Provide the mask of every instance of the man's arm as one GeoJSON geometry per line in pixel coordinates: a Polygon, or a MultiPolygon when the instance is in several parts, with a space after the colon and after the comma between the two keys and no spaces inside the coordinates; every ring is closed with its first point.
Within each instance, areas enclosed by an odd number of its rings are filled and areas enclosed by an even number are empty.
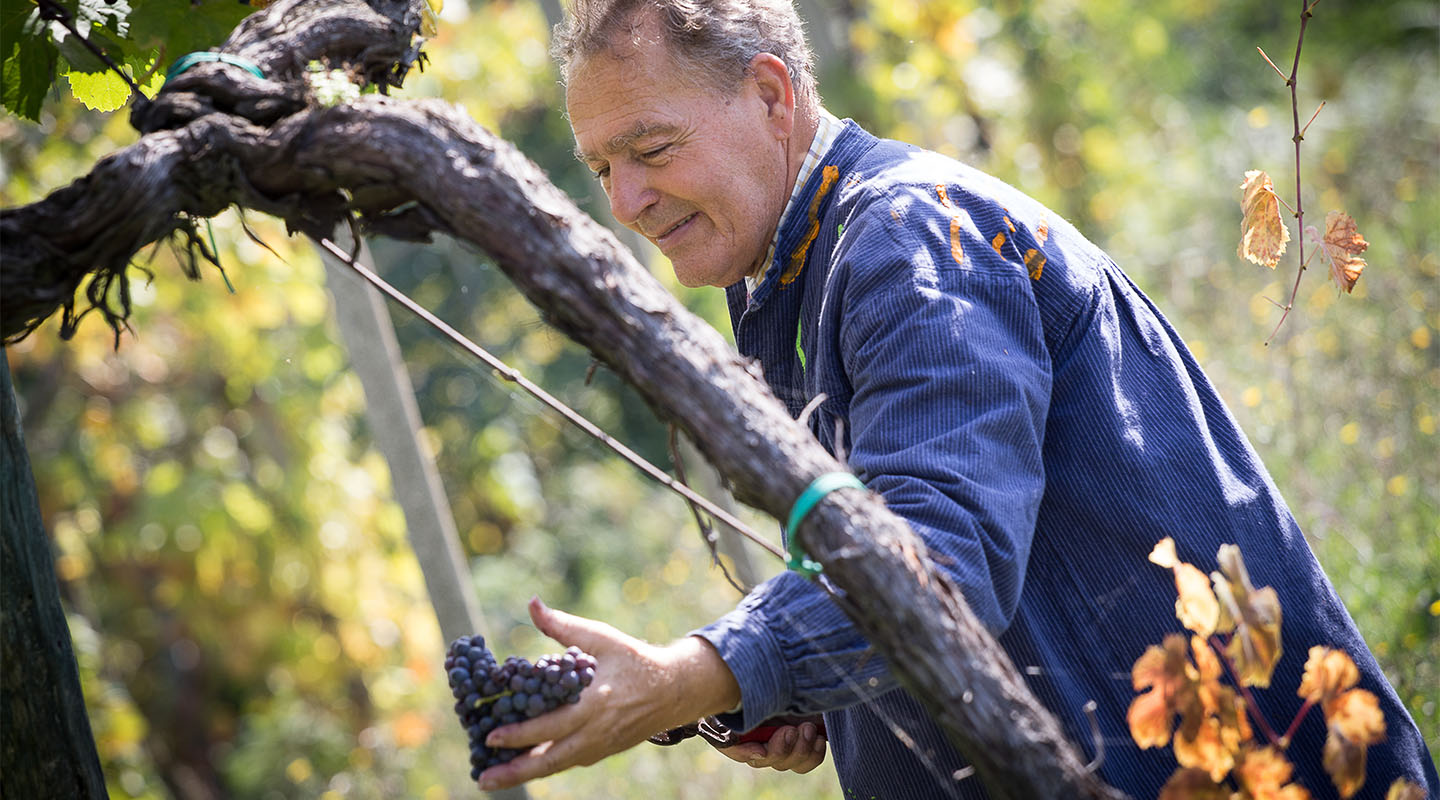
{"type": "MultiPolygon", "coordinates": [[[[961,231],[965,263],[953,260],[948,210],[927,227],[923,200],[908,194],[904,226],[894,224],[888,203],[877,201],[869,212],[846,223],[824,304],[841,310],[837,320],[823,320],[809,368],[838,371],[853,390],[848,400],[849,467],[922,537],[933,559],[957,581],[976,615],[997,635],[1006,629],[1019,599],[1044,480],[1041,452],[1051,384],[1049,355],[1024,265],[1008,262],[972,228],[961,231]]],[[[782,574],[765,583],[722,619],[696,632],[713,643],[740,683],[744,700],[743,719],[731,724],[746,730],[775,714],[823,711],[853,705],[897,686],[884,662],[818,586],[796,574],[782,574]]],[[[824,426],[828,409],[823,403],[816,413],[824,426]]]]}

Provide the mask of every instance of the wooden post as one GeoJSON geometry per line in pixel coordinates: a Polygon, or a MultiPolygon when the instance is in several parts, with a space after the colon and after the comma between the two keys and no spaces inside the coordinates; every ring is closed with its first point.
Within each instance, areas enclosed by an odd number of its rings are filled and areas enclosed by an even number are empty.
{"type": "MultiPolygon", "coordinates": [[[[333,298],[340,331],[365,394],[367,413],[375,442],[390,467],[393,494],[405,513],[409,540],[417,558],[445,641],[487,630],[479,604],[475,598],[458,534],[434,461],[421,446],[418,436],[422,424],[410,377],[401,356],[389,313],[380,295],[337,259],[320,249],[327,273],[327,284],[333,298]]],[[[491,793],[497,800],[525,800],[528,796],[523,786],[491,793]]],[[[352,241],[347,229],[337,231],[333,239],[345,247],[352,241]]],[[[373,265],[368,246],[361,242],[359,261],[373,265]]]]}

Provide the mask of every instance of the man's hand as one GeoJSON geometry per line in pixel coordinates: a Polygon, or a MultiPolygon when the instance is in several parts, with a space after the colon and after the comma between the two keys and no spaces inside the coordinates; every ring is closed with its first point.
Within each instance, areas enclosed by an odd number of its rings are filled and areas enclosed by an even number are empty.
{"type": "Polygon", "coordinates": [[[806,773],[814,769],[824,761],[826,750],[826,740],[814,723],[806,722],[796,726],[786,726],[778,728],[766,743],[749,742],[721,749],[721,753],[734,760],[745,763],[756,768],[771,768],[781,771],[792,771],[798,773],[806,773]]]}
{"type": "Polygon", "coordinates": [[[536,597],[528,608],[538,630],[565,646],[575,645],[596,658],[598,666],[594,682],[582,693],[580,701],[526,721],[498,728],[486,737],[489,747],[535,748],[505,764],[493,767],[480,774],[479,783],[481,790],[505,788],[575,766],[587,766],[645,740],[651,734],[735,707],[740,699],[738,683],[708,641],[690,636],[664,647],[652,645],[629,636],[607,624],[549,609],[536,597]]]}

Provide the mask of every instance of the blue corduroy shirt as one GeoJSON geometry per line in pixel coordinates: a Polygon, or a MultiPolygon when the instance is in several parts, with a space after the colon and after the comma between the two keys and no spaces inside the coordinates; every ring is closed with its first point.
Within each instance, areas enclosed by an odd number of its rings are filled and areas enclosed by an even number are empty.
{"type": "MultiPolygon", "coordinates": [[[[770,386],[795,415],[823,394],[807,421],[817,437],[914,529],[1076,744],[1093,757],[1097,744],[1083,707],[1093,700],[1103,745],[1102,777],[1137,798],[1153,798],[1177,766],[1169,748],[1138,749],[1127,728],[1132,664],[1149,646],[1178,631],[1173,577],[1146,559],[1160,538],[1175,537],[1180,557],[1210,572],[1221,543],[1239,544],[1254,584],[1275,587],[1283,610],[1283,653],[1269,689],[1254,692],[1268,721],[1284,730],[1302,706],[1296,690],[1311,645],[1343,647],[1359,665],[1362,686],[1378,695],[1388,726],[1386,742],[1371,748],[1364,797],[1379,796],[1396,776],[1439,790],[1426,744],[1363,641],[1254,450],[1174,329],[1113,261],[1057,215],[1003,182],[938,154],[872,136],[849,122],[808,181],[779,232],[774,261],[752,296],[742,282],[727,289],[738,349],[759,362],[770,386]]],[[[733,723],[745,730],[776,714],[822,712],[845,799],[920,800],[987,797],[980,781],[851,623],[811,580],[786,572],[757,587],[734,611],[695,633],[711,641],[741,684],[742,708],[733,723]]],[[[1319,762],[1327,728],[1318,710],[1304,720],[1287,754],[1296,765],[1295,778],[1318,799],[1336,795],[1319,762]]]]}

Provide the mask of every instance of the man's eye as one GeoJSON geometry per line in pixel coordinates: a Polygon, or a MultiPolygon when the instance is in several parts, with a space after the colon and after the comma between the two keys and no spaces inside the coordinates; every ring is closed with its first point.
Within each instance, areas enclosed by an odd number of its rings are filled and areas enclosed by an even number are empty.
{"type": "Polygon", "coordinates": [[[643,151],[641,154],[642,158],[649,160],[657,158],[664,154],[669,148],[669,143],[649,150],[643,151]]]}
{"type": "Polygon", "coordinates": [[[603,179],[608,177],[610,173],[610,169],[608,165],[599,168],[591,170],[593,177],[597,179],[603,179]]]}

